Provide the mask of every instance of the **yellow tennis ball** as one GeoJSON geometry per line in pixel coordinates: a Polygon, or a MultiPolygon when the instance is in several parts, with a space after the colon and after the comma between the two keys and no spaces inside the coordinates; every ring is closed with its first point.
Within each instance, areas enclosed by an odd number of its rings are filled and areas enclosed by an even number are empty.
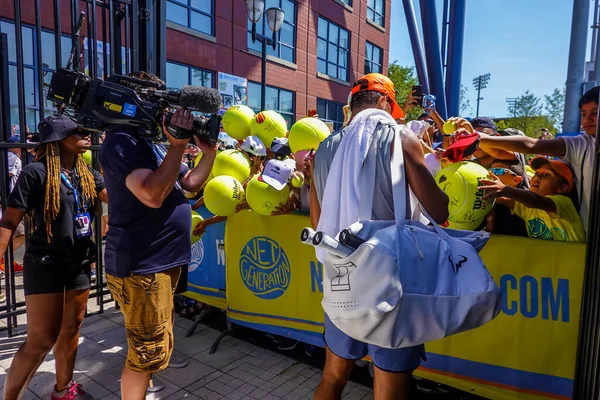
{"type": "Polygon", "coordinates": [[[88,166],[92,164],[92,153],[90,150],[86,150],[82,155],[82,156],[84,160],[86,165],[88,165],[88,166]]]}
{"type": "Polygon", "coordinates": [[[231,137],[237,140],[243,140],[250,135],[250,129],[251,121],[254,119],[255,115],[254,111],[245,105],[235,105],[228,108],[223,115],[222,122],[223,130],[231,137]]]}
{"type": "Polygon", "coordinates": [[[224,176],[218,176],[211,180],[206,186],[204,190],[204,199],[205,205],[210,212],[219,216],[230,216],[236,213],[238,205],[244,201],[245,195],[242,185],[238,180],[230,176],[222,175],[224,176]]]}
{"type": "Polygon", "coordinates": [[[197,236],[193,233],[195,228],[203,219],[201,215],[194,211],[192,211],[192,216],[191,223],[192,221],[191,230],[191,244],[193,244],[200,240],[201,236],[197,236]]]}
{"type": "Polygon", "coordinates": [[[292,187],[293,186],[298,188],[301,187],[303,185],[304,181],[302,177],[303,176],[295,175],[294,175],[291,180],[292,187]]]}
{"type": "Polygon", "coordinates": [[[249,177],[251,169],[251,164],[247,157],[239,150],[230,149],[222,152],[216,156],[212,170],[215,177],[226,175],[230,176],[236,179],[240,182],[244,182],[249,177]]]}
{"type": "Polygon", "coordinates": [[[485,195],[484,191],[478,190],[479,180],[488,178],[488,171],[480,165],[472,162],[464,161],[452,164],[442,169],[436,174],[435,179],[438,185],[449,197],[449,221],[455,223],[464,224],[468,223],[471,224],[481,220],[494,206],[490,203],[485,208],[481,199],[485,195]]]}
{"type": "Polygon", "coordinates": [[[443,126],[443,131],[444,133],[449,135],[454,133],[456,130],[456,125],[454,122],[450,121],[446,121],[443,126]]]}
{"type": "Polygon", "coordinates": [[[256,176],[251,179],[246,188],[247,202],[252,210],[259,214],[268,216],[274,211],[276,207],[280,205],[283,206],[287,204],[290,191],[288,184],[280,191],[277,190],[270,186],[266,183],[258,180],[258,176],[256,176]]]}
{"type": "Polygon", "coordinates": [[[462,223],[458,223],[450,221],[448,221],[449,223],[448,228],[454,229],[457,230],[472,230],[470,231],[477,229],[482,223],[484,218],[482,218],[475,221],[473,221],[462,223]]]}
{"type": "Polygon", "coordinates": [[[257,114],[251,123],[251,134],[259,137],[266,147],[270,148],[271,144],[276,137],[285,137],[287,133],[287,122],[281,115],[274,111],[269,110],[267,111],[263,111],[257,114]]]}
{"type": "Polygon", "coordinates": [[[526,172],[527,176],[531,179],[535,175],[535,171],[531,166],[527,165],[526,168],[526,172]]]}
{"type": "Polygon", "coordinates": [[[325,123],[317,118],[308,117],[298,120],[292,127],[288,136],[290,148],[293,153],[304,150],[317,149],[321,142],[330,135],[330,129],[325,123]]]}

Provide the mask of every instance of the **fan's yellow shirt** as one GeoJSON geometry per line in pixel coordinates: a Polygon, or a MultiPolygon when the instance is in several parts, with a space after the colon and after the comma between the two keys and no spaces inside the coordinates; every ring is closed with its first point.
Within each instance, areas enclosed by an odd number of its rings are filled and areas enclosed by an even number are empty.
{"type": "Polygon", "coordinates": [[[525,207],[522,203],[516,202],[514,207],[512,213],[518,216],[525,221],[529,237],[534,238],[549,240],[576,242],[585,242],[586,238],[582,222],[572,201],[570,198],[562,195],[547,196],[556,204],[556,213],[550,213],[544,210],[525,207]]]}

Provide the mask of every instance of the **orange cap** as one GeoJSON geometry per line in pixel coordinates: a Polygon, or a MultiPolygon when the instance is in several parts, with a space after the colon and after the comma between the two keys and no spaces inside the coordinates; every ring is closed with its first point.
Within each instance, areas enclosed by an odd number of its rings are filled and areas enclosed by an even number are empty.
{"type": "Polygon", "coordinates": [[[374,91],[385,94],[387,95],[391,106],[392,116],[395,119],[400,119],[406,117],[401,107],[395,102],[396,94],[394,84],[387,76],[377,73],[372,73],[364,76],[354,83],[351,93],[353,95],[359,92],[366,91],[374,91]]]}
{"type": "Polygon", "coordinates": [[[567,181],[569,190],[570,192],[573,188],[574,184],[574,178],[573,173],[571,169],[568,164],[562,161],[556,160],[550,160],[543,156],[534,157],[530,162],[531,167],[535,170],[539,169],[543,164],[549,165],[556,173],[567,181]]]}

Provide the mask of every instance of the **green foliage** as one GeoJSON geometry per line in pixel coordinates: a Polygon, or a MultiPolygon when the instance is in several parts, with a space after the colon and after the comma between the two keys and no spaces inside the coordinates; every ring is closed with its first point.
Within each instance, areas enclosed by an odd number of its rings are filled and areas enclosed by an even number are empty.
{"type": "Polygon", "coordinates": [[[545,113],[553,123],[554,128],[559,129],[561,128],[564,113],[565,103],[566,89],[564,86],[562,89],[556,88],[551,95],[544,95],[545,102],[544,109],[545,113]]]}
{"type": "Polygon", "coordinates": [[[459,104],[460,104],[459,109],[460,116],[466,116],[471,113],[472,113],[472,108],[470,104],[470,100],[468,98],[468,89],[465,85],[461,85],[460,97],[459,104]]]}
{"type": "Polygon", "coordinates": [[[508,106],[508,114],[516,118],[517,117],[529,117],[538,116],[542,114],[542,107],[540,98],[535,95],[527,90],[524,94],[516,98],[514,106],[508,106]]]}
{"type": "Polygon", "coordinates": [[[557,130],[548,116],[542,115],[538,115],[536,116],[522,116],[514,118],[509,118],[497,121],[496,122],[498,129],[500,130],[508,128],[514,128],[523,131],[527,136],[536,137],[540,129],[545,128],[549,130],[552,134],[556,134],[557,130]]]}
{"type": "MultiPolygon", "coordinates": [[[[414,67],[407,67],[398,65],[396,60],[388,66],[388,75],[394,84],[396,92],[396,102],[402,107],[410,93],[413,85],[419,84],[418,80],[416,76],[414,67]]],[[[407,121],[414,120],[418,118],[423,112],[421,108],[416,107],[410,110],[406,118],[407,121]]]]}

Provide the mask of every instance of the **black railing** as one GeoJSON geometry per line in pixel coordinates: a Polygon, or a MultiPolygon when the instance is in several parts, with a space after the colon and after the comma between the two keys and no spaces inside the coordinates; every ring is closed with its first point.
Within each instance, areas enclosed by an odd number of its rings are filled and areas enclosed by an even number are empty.
{"type": "MultiPolygon", "coordinates": [[[[30,149],[37,145],[27,142],[26,129],[28,122],[31,132],[36,132],[38,122],[55,111],[45,100],[50,73],[62,66],[64,46],[61,40],[66,35],[71,35],[71,42],[76,44],[74,62],[81,71],[85,70],[91,78],[105,79],[108,75],[126,73],[140,69],[159,75],[164,79],[165,65],[165,26],[166,0],[52,0],[54,22],[51,26],[42,22],[42,0],[35,0],[34,15],[22,15],[20,0],[13,0],[14,19],[2,19],[15,27],[15,43],[9,43],[6,33],[0,35],[0,201],[4,210],[7,201],[9,185],[8,168],[8,148],[30,149]],[[44,65],[43,60],[50,50],[42,45],[44,32],[54,34],[54,66],[44,65]],[[73,34],[81,10],[86,13],[85,34],[79,39],[73,34]],[[24,50],[33,55],[33,82],[26,80],[24,50]],[[70,31],[61,31],[62,16],[60,12],[70,7],[70,31]],[[13,125],[19,124],[20,143],[8,143],[8,139],[13,135],[13,125]],[[33,30],[33,41],[23,39],[23,28],[33,30]],[[9,46],[15,45],[15,59],[9,60],[9,46]],[[10,68],[16,68],[16,81],[10,78],[10,68]],[[16,98],[11,99],[11,92],[16,94],[16,98]],[[32,88],[34,93],[25,93],[32,88]]],[[[4,279],[0,283],[0,291],[6,295],[6,302],[0,305],[0,321],[4,321],[10,337],[14,335],[18,316],[26,312],[21,288],[17,284],[19,273],[14,270],[14,249],[10,244],[4,257],[5,263],[4,279]]],[[[105,304],[112,300],[105,283],[102,250],[101,212],[98,212],[94,229],[99,257],[96,266],[96,281],[92,286],[89,298],[95,298],[98,306],[96,313],[103,313],[105,304]]],[[[99,171],[99,135],[92,135],[92,166],[99,171]]],[[[28,164],[28,151],[22,151],[21,157],[23,168],[28,164]]],[[[31,228],[25,223],[26,244],[31,228]]],[[[32,69],[30,64],[27,73],[32,69]]]]}

